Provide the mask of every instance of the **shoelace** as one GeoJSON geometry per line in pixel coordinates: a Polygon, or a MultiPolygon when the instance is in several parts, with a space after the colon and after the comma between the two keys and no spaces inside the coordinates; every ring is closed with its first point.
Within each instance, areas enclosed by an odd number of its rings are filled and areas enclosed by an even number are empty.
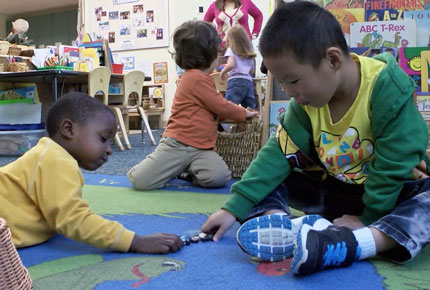
{"type": "Polygon", "coordinates": [[[324,254],[323,261],[323,265],[324,267],[333,266],[337,266],[344,262],[346,257],[347,251],[347,247],[345,242],[339,242],[335,244],[337,245],[331,244],[327,245],[327,249],[325,253],[324,254]]]}

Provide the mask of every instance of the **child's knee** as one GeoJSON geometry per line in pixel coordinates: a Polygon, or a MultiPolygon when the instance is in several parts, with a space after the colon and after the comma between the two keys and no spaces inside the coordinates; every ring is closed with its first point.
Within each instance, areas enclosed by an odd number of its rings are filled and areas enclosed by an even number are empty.
{"type": "Polygon", "coordinates": [[[148,177],[150,176],[144,176],[136,174],[136,170],[137,169],[133,168],[127,173],[127,176],[132,185],[134,189],[138,190],[142,190],[142,191],[155,189],[159,188],[157,184],[155,182],[154,184],[154,179],[150,178],[148,177]]]}
{"type": "Polygon", "coordinates": [[[231,180],[231,174],[230,170],[226,169],[227,170],[209,170],[201,171],[196,174],[195,175],[195,181],[199,186],[206,187],[222,187],[226,185],[229,180],[231,180]]]}

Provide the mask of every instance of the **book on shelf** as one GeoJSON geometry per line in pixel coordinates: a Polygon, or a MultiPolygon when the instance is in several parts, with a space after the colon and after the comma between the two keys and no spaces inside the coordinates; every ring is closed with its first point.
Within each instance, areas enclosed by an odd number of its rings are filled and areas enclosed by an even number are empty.
{"type": "Polygon", "coordinates": [[[364,6],[365,10],[385,10],[389,9],[404,10],[419,10],[424,9],[424,4],[425,0],[411,0],[407,1],[391,0],[366,0],[364,6]]]}
{"type": "Polygon", "coordinates": [[[401,9],[372,9],[370,10],[365,10],[365,20],[369,22],[374,21],[387,21],[398,20],[402,20],[404,19],[403,10],[401,9]]]}
{"type": "Polygon", "coordinates": [[[351,23],[350,32],[350,47],[363,47],[378,48],[385,47],[390,48],[401,47],[412,47],[416,46],[416,24],[414,20],[408,19],[409,20],[389,21],[359,22],[351,23]]]}
{"type": "Polygon", "coordinates": [[[411,19],[416,21],[417,46],[420,47],[426,47],[424,46],[430,47],[430,8],[429,10],[425,10],[407,11],[404,12],[404,18],[407,19],[411,19]]]}
{"type": "Polygon", "coordinates": [[[350,24],[354,22],[363,22],[364,20],[364,10],[361,8],[353,8],[349,9],[331,9],[329,10],[335,17],[341,25],[346,40],[349,42],[350,34],[350,24]]]}

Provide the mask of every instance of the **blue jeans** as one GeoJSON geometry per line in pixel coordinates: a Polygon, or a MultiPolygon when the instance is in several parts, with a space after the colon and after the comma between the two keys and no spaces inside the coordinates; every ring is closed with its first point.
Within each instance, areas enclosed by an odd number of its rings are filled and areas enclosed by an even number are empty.
{"type": "Polygon", "coordinates": [[[242,107],[247,108],[249,107],[255,110],[256,106],[255,101],[254,86],[253,82],[247,79],[241,78],[235,78],[228,80],[227,89],[225,94],[225,98],[233,103],[242,105],[242,107]]]}
{"type": "MultiPolygon", "coordinates": [[[[312,179],[304,174],[294,171],[288,178],[271,193],[251,210],[247,218],[251,218],[271,209],[279,209],[291,214],[288,206],[303,211],[307,214],[319,214],[330,221],[345,214],[354,215],[361,215],[364,208],[362,197],[364,190],[364,186],[347,184],[331,177],[323,181],[312,179]]],[[[430,242],[430,178],[405,182],[395,207],[390,213],[368,226],[377,229],[394,239],[402,247],[378,254],[394,262],[407,262],[417,255],[425,245],[430,242]]]]}

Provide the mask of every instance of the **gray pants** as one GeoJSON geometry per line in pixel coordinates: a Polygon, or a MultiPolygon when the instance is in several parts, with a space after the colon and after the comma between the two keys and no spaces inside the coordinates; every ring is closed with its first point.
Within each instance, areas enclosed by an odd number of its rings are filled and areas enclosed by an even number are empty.
{"type": "Polygon", "coordinates": [[[127,175],[134,188],[140,190],[149,190],[163,187],[167,182],[181,173],[187,171],[192,176],[193,184],[204,187],[223,187],[231,178],[231,173],[223,159],[214,150],[204,150],[183,144],[172,138],[162,138],[159,145],[153,153],[149,155],[142,161],[131,169],[127,175]]]}

